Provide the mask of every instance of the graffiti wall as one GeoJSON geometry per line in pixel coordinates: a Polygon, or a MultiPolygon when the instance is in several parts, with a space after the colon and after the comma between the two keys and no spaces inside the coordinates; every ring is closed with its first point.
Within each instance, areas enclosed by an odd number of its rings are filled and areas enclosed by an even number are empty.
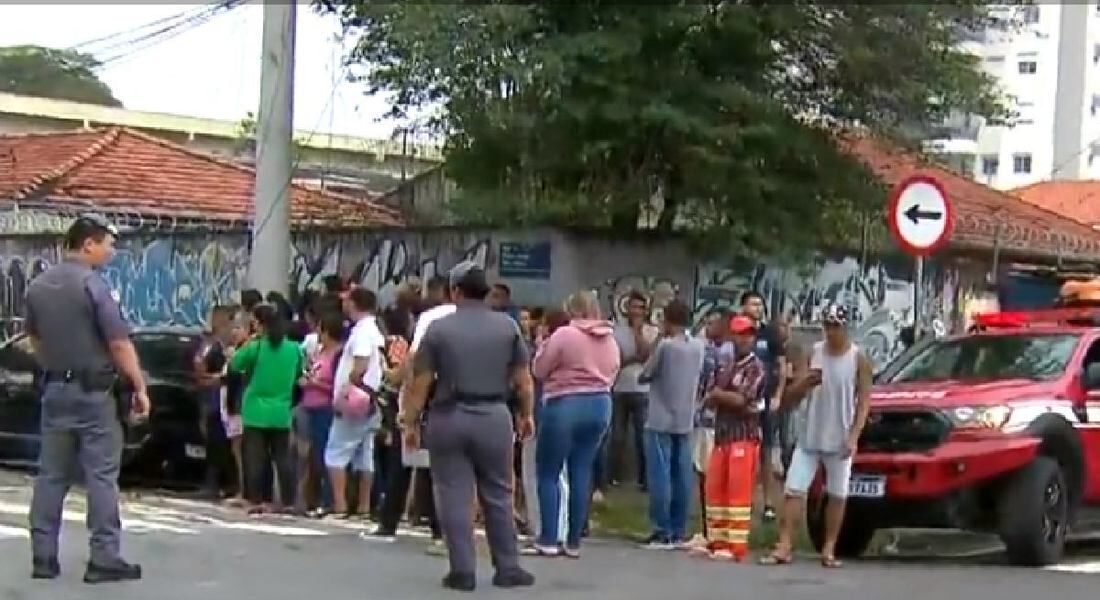
{"type": "Polygon", "coordinates": [[[966,272],[954,266],[946,267],[930,263],[926,265],[924,280],[918,283],[913,281],[913,264],[911,260],[882,261],[874,260],[862,264],[853,256],[821,257],[802,268],[785,268],[763,263],[737,268],[709,265],[697,267],[694,294],[694,316],[700,321],[712,310],[735,308],[745,291],[755,290],[764,295],[771,318],[782,317],[791,323],[793,331],[807,337],[815,337],[820,330],[819,317],[823,308],[830,303],[838,303],[846,307],[853,320],[853,331],[857,341],[877,364],[882,364],[902,351],[900,336],[902,328],[919,320],[923,330],[941,335],[959,327],[962,298],[981,281],[984,274],[979,271],[966,272]],[[914,285],[922,285],[922,314],[913,315],[914,285]]]}
{"type": "Polygon", "coordinates": [[[441,231],[431,234],[413,232],[387,235],[346,236],[337,238],[313,237],[296,240],[291,276],[292,286],[297,292],[318,287],[327,275],[339,275],[348,277],[353,281],[376,292],[382,305],[392,302],[398,289],[402,284],[412,281],[425,282],[437,275],[441,275],[460,262],[470,260],[492,273],[497,264],[492,235],[484,234],[441,231]]]}
{"type": "MultiPolygon", "coordinates": [[[[114,260],[103,271],[103,275],[118,292],[125,316],[133,323],[141,325],[171,324],[200,325],[215,305],[235,302],[246,283],[249,256],[247,235],[194,236],[168,235],[154,238],[133,237],[120,240],[114,260]]],[[[443,231],[430,233],[402,232],[377,233],[372,235],[302,237],[295,240],[290,271],[292,296],[310,287],[319,288],[326,275],[341,275],[377,292],[383,305],[392,301],[399,286],[413,279],[424,281],[451,268],[460,261],[471,260],[492,272],[497,259],[490,235],[443,231]]],[[[0,239],[0,256],[3,272],[0,281],[0,334],[4,339],[22,330],[26,289],[32,279],[57,261],[62,254],[59,246],[42,238],[12,237],[0,239]]]]}
{"type": "MultiPolygon", "coordinates": [[[[854,317],[857,339],[879,363],[900,352],[899,331],[913,321],[912,307],[913,285],[911,260],[861,262],[852,256],[822,257],[797,269],[768,263],[700,264],[680,245],[672,241],[619,242],[552,231],[507,232],[439,229],[377,231],[351,235],[308,235],[295,238],[289,274],[293,295],[321,286],[326,275],[340,275],[377,292],[382,305],[390,304],[402,284],[443,274],[460,261],[471,260],[484,267],[492,280],[510,284],[516,304],[550,306],[579,288],[597,291],[610,318],[621,318],[628,293],[638,289],[652,299],[653,319],[659,321],[662,307],[677,296],[691,303],[698,323],[712,310],[735,307],[742,293],[752,289],[764,294],[771,314],[787,317],[798,332],[815,337],[819,331],[818,315],[825,303],[843,303],[854,317]]],[[[184,235],[128,238],[120,241],[117,255],[103,274],[119,293],[125,315],[135,324],[201,325],[215,304],[235,302],[246,283],[248,252],[246,235],[227,234],[210,236],[184,235]]],[[[59,260],[60,249],[45,237],[0,237],[0,337],[21,331],[25,291],[31,279],[59,260]]],[[[957,267],[928,264],[921,284],[926,300],[922,314],[916,316],[924,326],[940,332],[959,327],[961,308],[975,297],[972,291],[985,273],[981,269],[968,274],[957,267]]]]}

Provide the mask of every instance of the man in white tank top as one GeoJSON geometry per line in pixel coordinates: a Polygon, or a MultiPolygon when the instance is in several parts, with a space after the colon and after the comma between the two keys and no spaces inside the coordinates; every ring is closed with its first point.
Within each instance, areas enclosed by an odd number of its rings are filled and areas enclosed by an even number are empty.
{"type": "Polygon", "coordinates": [[[778,542],[771,555],[762,561],[766,564],[785,564],[791,561],[793,533],[803,510],[804,498],[819,468],[823,466],[826,473],[825,491],[827,496],[825,534],[821,559],[824,567],[841,567],[835,555],[835,547],[843,520],[853,459],[861,432],[869,414],[873,367],[868,359],[850,340],[847,329],[849,316],[843,307],[833,304],[826,308],[822,316],[826,340],[815,344],[809,358],[809,370],[786,391],[784,402],[797,404],[806,394],[810,395],[785,483],[785,499],[778,542]]]}

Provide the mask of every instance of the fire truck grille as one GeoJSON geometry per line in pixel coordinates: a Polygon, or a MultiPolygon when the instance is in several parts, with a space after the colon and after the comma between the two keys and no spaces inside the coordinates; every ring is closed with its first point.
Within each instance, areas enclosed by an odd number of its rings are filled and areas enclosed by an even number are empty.
{"type": "Polygon", "coordinates": [[[940,445],[950,432],[952,425],[945,416],[936,412],[923,411],[872,411],[859,441],[859,450],[869,452],[916,452],[929,451],[940,445]]]}

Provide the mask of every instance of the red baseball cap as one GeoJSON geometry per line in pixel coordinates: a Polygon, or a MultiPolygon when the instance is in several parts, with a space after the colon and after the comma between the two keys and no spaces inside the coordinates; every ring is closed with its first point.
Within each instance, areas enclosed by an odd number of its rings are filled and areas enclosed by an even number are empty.
{"type": "Polygon", "coordinates": [[[748,316],[738,315],[731,318],[729,324],[730,333],[735,334],[744,334],[755,333],[756,329],[756,322],[748,316]]]}

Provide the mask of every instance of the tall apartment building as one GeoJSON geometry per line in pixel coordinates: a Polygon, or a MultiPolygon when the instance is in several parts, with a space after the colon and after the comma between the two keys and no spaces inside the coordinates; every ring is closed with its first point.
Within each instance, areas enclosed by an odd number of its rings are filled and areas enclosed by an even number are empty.
{"type": "Polygon", "coordinates": [[[1010,125],[992,126],[973,116],[959,116],[929,136],[925,150],[938,154],[952,166],[997,189],[1009,189],[1047,180],[1100,179],[1100,0],[1061,4],[1042,3],[998,9],[998,24],[968,37],[963,47],[981,58],[982,68],[997,79],[1016,114],[1010,125]]]}

